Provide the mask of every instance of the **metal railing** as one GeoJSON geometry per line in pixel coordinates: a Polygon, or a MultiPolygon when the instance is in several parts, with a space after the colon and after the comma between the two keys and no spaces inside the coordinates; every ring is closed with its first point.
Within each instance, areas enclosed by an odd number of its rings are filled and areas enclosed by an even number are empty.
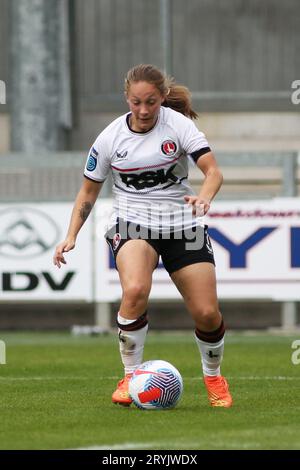
{"type": "MultiPolygon", "coordinates": [[[[86,156],[86,152],[60,152],[30,155],[15,153],[0,155],[0,202],[17,202],[21,201],[36,202],[73,201],[81,185],[86,156]]],[[[241,153],[237,152],[222,152],[217,154],[218,162],[224,174],[224,183],[221,191],[218,196],[219,199],[234,199],[269,198],[277,196],[296,196],[299,192],[300,177],[297,152],[276,153],[266,152],[241,153]]],[[[191,165],[189,178],[194,188],[201,183],[201,172],[191,165]]],[[[111,197],[111,180],[107,179],[101,193],[102,197],[111,197]]]]}

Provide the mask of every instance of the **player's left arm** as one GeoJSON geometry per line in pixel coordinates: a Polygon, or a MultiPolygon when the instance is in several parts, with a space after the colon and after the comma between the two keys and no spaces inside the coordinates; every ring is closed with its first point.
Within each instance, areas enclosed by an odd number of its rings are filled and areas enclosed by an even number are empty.
{"type": "Polygon", "coordinates": [[[199,157],[196,164],[205,176],[200,192],[197,196],[185,196],[184,199],[188,204],[193,206],[193,215],[205,215],[208,211],[210,207],[211,202],[219,190],[222,184],[223,180],[223,176],[219,168],[213,153],[210,151],[199,157]]]}

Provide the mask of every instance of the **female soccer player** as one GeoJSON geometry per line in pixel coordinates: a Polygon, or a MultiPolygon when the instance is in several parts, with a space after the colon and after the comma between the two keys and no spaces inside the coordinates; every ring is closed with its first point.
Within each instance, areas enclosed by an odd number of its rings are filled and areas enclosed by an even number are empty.
{"type": "Polygon", "coordinates": [[[204,380],[210,402],[213,407],[231,407],[232,400],[226,379],[220,375],[220,366],[223,354],[225,328],[218,305],[213,251],[203,218],[222,183],[222,175],[203,133],[198,130],[191,119],[198,117],[192,109],[189,90],[185,87],[178,85],[154,66],[142,64],[134,67],[128,72],[125,81],[125,94],[129,109],[128,113],[118,118],[102,131],[90,149],[84,174],[84,180],[75,202],[66,239],[57,246],[54,257],[54,264],[59,267],[66,263],[64,253],[74,248],[78,232],[90,213],[105,179],[110,171],[113,179],[114,212],[105,237],[114,255],[122,289],[122,298],[117,320],[121,358],[124,366],[125,374],[112,396],[112,402],[127,406],[132,402],[128,392],[128,383],[132,373],[143,361],[143,351],[148,327],[147,306],[152,280],[152,274],[158,263],[159,255],[172,280],[184,299],[185,303],[195,322],[195,339],[201,355],[204,380]],[[204,181],[198,195],[194,194],[188,180],[188,155],[192,158],[204,175],[204,181]]]}

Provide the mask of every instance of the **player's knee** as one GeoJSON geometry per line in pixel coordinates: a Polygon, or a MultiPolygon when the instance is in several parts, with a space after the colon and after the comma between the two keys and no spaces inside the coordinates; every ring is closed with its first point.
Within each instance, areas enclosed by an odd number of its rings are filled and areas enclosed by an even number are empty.
{"type": "Polygon", "coordinates": [[[123,300],[128,304],[133,307],[137,305],[148,301],[149,290],[148,287],[143,283],[137,282],[124,288],[123,295],[123,300]]]}
{"type": "Polygon", "coordinates": [[[196,325],[198,322],[202,329],[208,330],[212,330],[211,329],[217,328],[221,320],[221,316],[219,310],[213,305],[207,305],[199,308],[195,316],[196,321],[196,325]]]}

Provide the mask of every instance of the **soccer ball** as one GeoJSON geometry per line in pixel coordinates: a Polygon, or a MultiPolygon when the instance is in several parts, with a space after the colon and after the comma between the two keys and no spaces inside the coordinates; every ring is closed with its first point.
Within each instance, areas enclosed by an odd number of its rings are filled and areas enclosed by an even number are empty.
{"type": "Polygon", "coordinates": [[[174,407],[181,397],[183,389],[183,383],[182,378],[179,372],[174,366],[167,362],[162,360],[154,360],[145,362],[134,371],[129,383],[129,393],[135,405],[140,408],[157,410],[162,409],[168,409],[174,407]]]}

